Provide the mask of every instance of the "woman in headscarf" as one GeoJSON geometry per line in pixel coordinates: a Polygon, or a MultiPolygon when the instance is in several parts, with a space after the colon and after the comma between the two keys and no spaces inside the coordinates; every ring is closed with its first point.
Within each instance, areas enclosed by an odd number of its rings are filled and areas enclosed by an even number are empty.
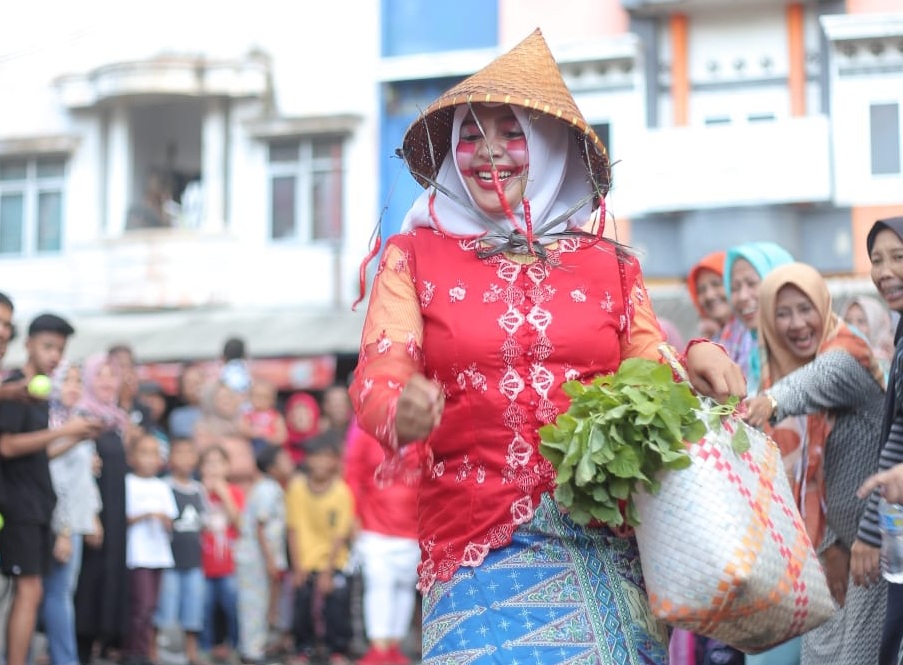
{"type": "Polygon", "coordinates": [[[724,283],[726,294],[731,303],[735,315],[739,321],[751,334],[752,343],[748,351],[727,347],[730,355],[743,354],[736,360],[743,370],[747,380],[747,391],[752,395],[758,391],[760,378],[759,356],[756,350],[759,309],[759,287],[763,279],[776,267],[793,262],[793,256],[779,245],[771,242],[750,242],[730,248],[727,252],[724,268],[724,283]]]}
{"type": "MultiPolygon", "coordinates": [[[[101,506],[100,496],[94,476],[95,442],[64,437],[52,443],[48,448],[50,474],[57,499],[51,525],[55,540],[51,573],[44,578],[44,594],[41,605],[41,615],[52,665],[73,665],[79,662],[76,638],[74,595],[82,561],[83,537],[97,536],[101,531],[99,517],[101,506]]],[[[51,429],[60,429],[73,415],[82,390],[79,367],[63,360],[52,375],[52,388],[49,400],[49,425],[51,429]]]]}
{"type": "Polygon", "coordinates": [[[717,251],[706,255],[690,268],[687,277],[687,287],[690,298],[700,317],[700,330],[704,337],[715,340],[721,336],[723,330],[733,318],[733,312],[725,290],[723,275],[726,251],[717,251]]]}
{"type": "MultiPolygon", "coordinates": [[[[895,333],[895,350],[887,386],[880,440],[882,448],[878,465],[879,472],[867,479],[858,492],[860,497],[869,499],[852,551],[851,568],[855,582],[864,585],[874,584],[880,576],[879,561],[881,535],[878,525],[878,503],[882,495],[889,503],[903,503],[903,318],[895,333]]],[[[871,264],[871,277],[880,295],[894,312],[903,313],[903,216],[875,221],[867,237],[867,247],[871,264]]],[[[903,584],[887,583],[887,607],[878,665],[899,665],[901,643],[903,639],[903,584]]]]}
{"type": "MultiPolygon", "coordinates": [[[[748,351],[727,347],[732,357],[737,353],[742,354],[738,361],[746,377],[748,394],[753,395],[759,391],[761,378],[760,359],[757,347],[759,319],[759,288],[763,279],[778,266],[793,262],[793,257],[783,248],[773,242],[750,242],[730,248],[726,254],[724,278],[726,293],[730,301],[737,321],[748,330],[748,337],[742,338],[742,344],[750,343],[748,351]]],[[[760,654],[746,656],[747,665],[798,665],[800,656],[800,642],[798,638],[760,654]]],[[[776,425],[771,431],[771,437],[783,442],[786,449],[796,447],[802,439],[804,423],[802,418],[787,418],[776,425]]]]}
{"type": "MultiPolygon", "coordinates": [[[[408,128],[401,151],[414,177],[426,188],[405,217],[404,232],[389,239],[379,265],[363,331],[360,358],[351,392],[360,427],[378,439],[391,461],[399,462],[401,446],[415,443],[423,468],[418,494],[419,587],[424,597],[424,662],[511,663],[667,663],[668,630],[651,615],[634,537],[621,537],[605,525],[582,527],[560,511],[553,497],[556,469],[539,451],[538,428],[555,420],[570,404],[561,384],[612,372],[627,358],[661,359],[658,349],[663,340],[636,258],[601,234],[610,173],[605,149],[576,106],[538,29],[522,43],[440,97],[408,128]]],[[[717,345],[699,339],[687,351],[690,379],[705,393],[718,396],[746,392],[739,369],[717,345]]]]}
{"type": "Polygon", "coordinates": [[[212,446],[217,445],[222,446],[227,452],[230,462],[229,480],[245,488],[252,482],[256,472],[252,442],[241,433],[240,420],[241,396],[221,380],[216,380],[203,389],[201,405],[201,413],[195,425],[194,436],[198,451],[202,453],[212,446]]]}
{"type": "Polygon", "coordinates": [[[894,350],[894,330],[889,309],[873,296],[859,295],[850,298],[843,303],[839,313],[846,323],[863,335],[870,345],[879,363],[887,376],[894,350]]]}
{"type": "Polygon", "coordinates": [[[102,530],[98,537],[86,537],[82,565],[75,598],[76,624],[80,662],[90,663],[94,646],[99,646],[101,654],[110,657],[121,649],[127,628],[128,609],[127,602],[125,479],[127,472],[126,452],[123,438],[128,425],[128,415],[118,405],[120,378],[116,364],[105,354],[95,354],[84,360],[82,374],[83,388],[82,397],[76,407],[76,413],[99,419],[105,428],[96,441],[96,448],[102,464],[97,481],[102,503],[100,518],[102,530]]]}
{"type": "MultiPolygon", "coordinates": [[[[726,292],[724,276],[725,251],[716,251],[702,257],[688,272],[687,287],[691,300],[699,315],[701,334],[724,347],[735,362],[742,367],[747,367],[754,343],[751,333],[735,316],[726,292]]],[[[745,662],[743,653],[719,641],[701,636],[695,637],[679,629],[672,631],[671,665],[741,665],[745,662]],[[690,650],[686,645],[692,641],[693,646],[690,657],[681,655],[690,650]]]]}
{"type": "Polygon", "coordinates": [[[802,664],[807,665],[857,665],[877,662],[886,592],[882,584],[867,588],[850,585],[850,553],[866,503],[855,496],[856,490],[878,463],[884,384],[883,373],[868,343],[834,313],[827,283],[817,270],[806,264],[794,263],[775,268],[763,281],[760,288],[760,340],[763,393],[748,401],[748,422],[758,427],[791,416],[805,416],[805,435],[796,448],[781,451],[810,540],[822,558],[831,591],[840,608],[830,621],[802,636],[802,664]]]}
{"type": "Polygon", "coordinates": [[[288,434],[285,445],[296,466],[300,466],[303,462],[304,456],[303,442],[320,433],[321,429],[321,411],[315,396],[305,392],[296,392],[290,396],[286,402],[284,410],[286,425],[288,434]]]}

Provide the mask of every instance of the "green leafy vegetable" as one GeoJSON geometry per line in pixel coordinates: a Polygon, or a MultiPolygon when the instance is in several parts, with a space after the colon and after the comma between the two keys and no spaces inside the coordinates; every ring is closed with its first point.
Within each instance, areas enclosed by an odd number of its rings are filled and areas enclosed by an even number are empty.
{"type": "MultiPolygon", "coordinates": [[[[662,470],[681,470],[691,465],[686,444],[699,441],[708,430],[720,426],[720,420],[734,412],[738,402],[735,397],[724,404],[705,409],[687,383],[675,381],[669,365],[641,358],[631,358],[623,362],[616,373],[595,378],[589,385],[571,380],[562,386],[571,401],[568,412],[559,415],[555,422],[540,428],[540,452],[557,468],[555,499],[568,509],[571,519],[582,525],[596,519],[612,526],[621,526],[625,521],[632,526],[640,524],[632,494],[639,486],[655,494],[661,485],[655,476],[662,470]]],[[[744,428],[737,426],[733,439],[734,450],[741,454],[750,446],[744,428]]]]}

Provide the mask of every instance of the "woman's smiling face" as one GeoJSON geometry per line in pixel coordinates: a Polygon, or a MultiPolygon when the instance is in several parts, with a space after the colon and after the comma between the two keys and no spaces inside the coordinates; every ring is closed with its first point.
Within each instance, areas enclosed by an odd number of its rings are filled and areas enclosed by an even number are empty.
{"type": "Polygon", "coordinates": [[[891,229],[887,228],[882,230],[876,235],[870,255],[872,280],[881,296],[890,308],[899,312],[903,312],[903,240],[891,229]]]}
{"type": "Polygon", "coordinates": [[[489,106],[477,104],[463,119],[455,152],[456,162],[467,189],[476,204],[489,215],[497,216],[505,213],[506,209],[514,210],[522,201],[528,173],[528,154],[525,133],[509,105],[489,106]],[[498,175],[498,188],[494,180],[493,171],[498,175]]]}
{"type": "Polygon", "coordinates": [[[759,297],[759,287],[761,283],[761,278],[758,273],[746,259],[738,258],[734,261],[731,271],[731,303],[737,315],[748,329],[753,330],[757,329],[758,325],[759,297]]]}
{"type": "Polygon", "coordinates": [[[799,360],[809,361],[816,355],[824,329],[824,322],[817,308],[805,293],[792,284],[787,284],[778,291],[775,301],[774,321],[776,331],[785,347],[799,360]]]}

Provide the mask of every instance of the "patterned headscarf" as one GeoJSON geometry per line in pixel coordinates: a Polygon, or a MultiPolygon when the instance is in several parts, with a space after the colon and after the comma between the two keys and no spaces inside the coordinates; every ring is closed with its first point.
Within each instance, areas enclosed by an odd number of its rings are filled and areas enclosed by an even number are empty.
{"type": "Polygon", "coordinates": [[[63,360],[58,364],[51,377],[52,386],[49,398],[49,425],[50,429],[57,429],[61,426],[68,420],[72,413],[73,407],[62,404],[62,387],[71,369],[77,369],[77,366],[72,364],[67,360],[63,360]]]}

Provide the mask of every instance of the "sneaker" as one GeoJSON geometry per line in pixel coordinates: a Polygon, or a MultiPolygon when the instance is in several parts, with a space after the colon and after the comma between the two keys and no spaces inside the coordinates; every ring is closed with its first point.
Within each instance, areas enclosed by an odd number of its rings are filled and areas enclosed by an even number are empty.
{"type": "Polygon", "coordinates": [[[359,665],[390,665],[393,663],[391,650],[378,648],[374,645],[371,645],[365,654],[355,662],[359,665]]]}
{"type": "Polygon", "coordinates": [[[385,662],[389,665],[411,665],[412,661],[402,651],[398,644],[393,644],[388,648],[387,653],[388,660],[385,662]]]}

